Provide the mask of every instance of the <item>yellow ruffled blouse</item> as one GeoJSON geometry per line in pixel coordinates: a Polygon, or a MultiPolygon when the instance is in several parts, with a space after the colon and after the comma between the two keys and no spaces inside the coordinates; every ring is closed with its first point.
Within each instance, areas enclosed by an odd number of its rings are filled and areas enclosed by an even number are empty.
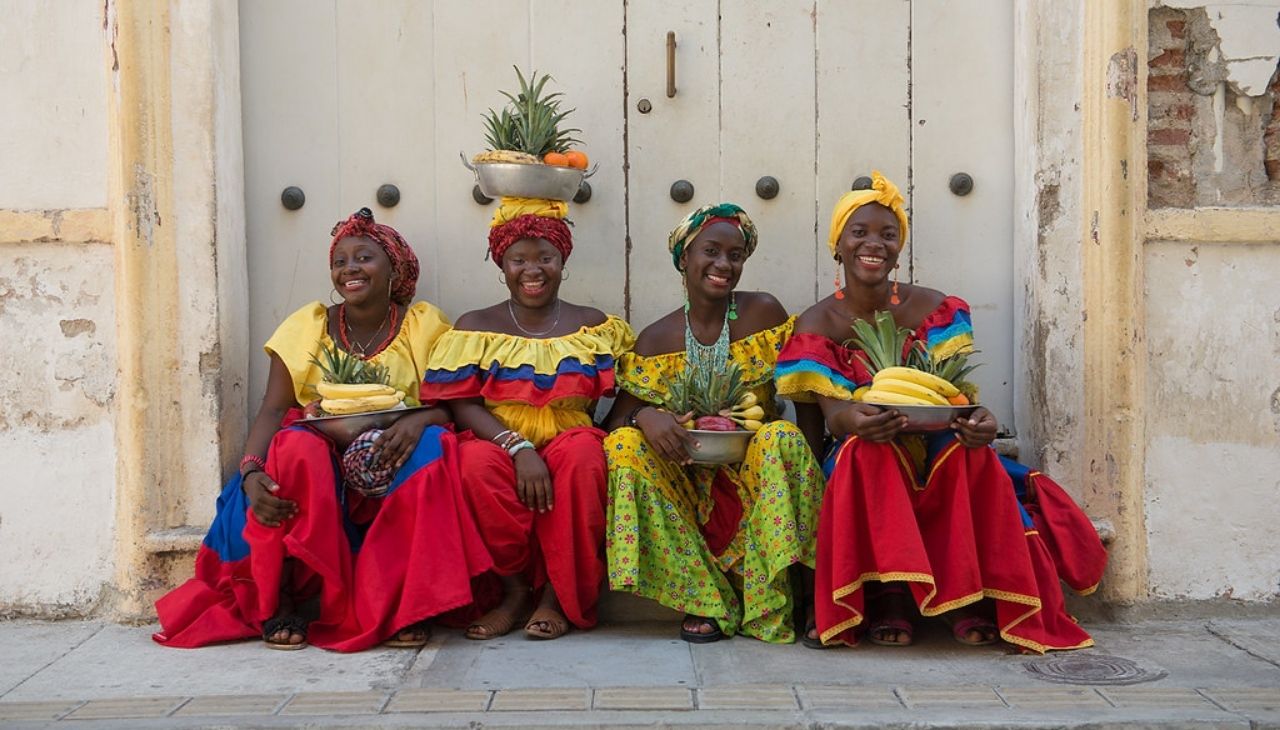
{"type": "MultiPolygon", "coordinates": [[[[766,420],[778,418],[773,377],[778,355],[793,331],[796,317],[792,316],[775,327],[751,334],[729,344],[729,360],[737,365],[747,386],[759,399],[766,412],[766,420]]],[[[685,350],[644,357],[630,351],[620,358],[618,386],[642,400],[655,405],[663,405],[670,396],[670,383],[687,368],[688,362],[685,350]]]]}
{"type": "Polygon", "coordinates": [[[442,335],[431,355],[422,386],[423,397],[433,402],[479,397],[505,428],[516,430],[540,448],[564,430],[593,424],[589,410],[596,399],[613,394],[615,359],[634,345],[634,334],[628,323],[611,315],[604,322],[561,337],[538,339],[493,332],[452,330],[442,335]]]}
{"type": "MultiPolygon", "coordinates": [[[[389,384],[405,394],[405,405],[419,406],[419,389],[430,351],[441,336],[451,330],[451,324],[440,309],[428,303],[419,301],[413,304],[406,310],[397,335],[387,347],[368,360],[389,369],[389,384]]],[[[279,357],[290,373],[297,402],[302,406],[317,398],[314,385],[322,379],[321,370],[312,361],[323,347],[331,347],[333,342],[328,333],[327,307],[317,300],[300,308],[282,322],[264,346],[264,350],[279,357]]]]}

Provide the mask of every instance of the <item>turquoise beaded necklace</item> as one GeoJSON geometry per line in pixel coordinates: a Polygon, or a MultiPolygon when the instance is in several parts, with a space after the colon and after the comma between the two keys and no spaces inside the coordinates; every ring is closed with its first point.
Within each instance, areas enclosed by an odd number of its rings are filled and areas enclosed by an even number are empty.
{"type": "Polygon", "coordinates": [[[684,316],[686,321],[685,336],[686,358],[690,369],[700,370],[707,367],[713,372],[723,372],[727,366],[729,354],[730,332],[730,318],[729,314],[734,308],[736,295],[731,294],[731,305],[725,316],[720,334],[714,343],[710,345],[703,345],[694,335],[691,325],[687,308],[684,316]]]}

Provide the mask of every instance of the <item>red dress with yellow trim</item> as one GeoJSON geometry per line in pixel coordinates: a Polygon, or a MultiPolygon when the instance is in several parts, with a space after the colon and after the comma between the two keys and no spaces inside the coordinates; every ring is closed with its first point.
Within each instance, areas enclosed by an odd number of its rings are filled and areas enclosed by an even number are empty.
{"type": "MultiPolygon", "coordinates": [[[[873,443],[849,435],[828,458],[829,479],[819,521],[815,594],[817,626],[823,642],[855,644],[865,622],[865,585],[870,582],[906,582],[922,615],[931,617],[989,598],[994,599],[997,626],[1003,640],[1038,652],[1092,646],[1090,636],[1066,613],[1060,577],[1077,589],[1090,590],[1100,579],[1106,556],[1090,523],[1058,485],[1019,466],[1024,488],[1030,475],[1033,489],[1022,489],[1033,508],[1024,510],[1005,464],[992,448],[965,449],[951,432],[924,436],[904,435],[890,443],[873,443]],[[1051,555],[1044,536],[1060,551],[1051,555]]],[[[818,334],[794,334],[779,356],[776,377],[780,395],[808,402],[819,396],[852,401],[855,388],[871,383],[871,376],[851,349],[818,334]]],[[[923,340],[936,359],[973,348],[968,304],[949,296],[924,321],[909,341],[923,340]]]]}
{"type": "MultiPolygon", "coordinates": [[[[297,502],[298,514],[277,527],[265,527],[252,513],[238,473],[223,488],[211,528],[197,554],[194,577],[156,601],[161,630],[152,637],[160,644],[186,648],[262,635],[262,623],[277,612],[282,585],[295,600],[316,598],[318,615],[308,626],[307,643],[339,651],[358,651],[380,642],[413,623],[472,604],[471,579],[488,571],[493,564],[464,506],[456,438],[448,430],[435,426],[425,429],[408,461],[397,471],[385,496],[370,499],[344,487],[338,462],[341,454],[329,439],[307,426],[298,408],[290,411],[268,449],[265,471],[281,487],[275,496],[297,502]]],[[[408,405],[417,405],[419,381],[432,345],[450,326],[438,309],[422,301],[409,308],[396,338],[370,361],[387,366],[391,385],[406,392],[408,405]]],[[[312,398],[307,389],[321,378],[313,362],[320,346],[329,346],[326,307],[317,301],[298,310],[282,323],[264,349],[282,359],[292,378],[299,406],[312,398]]]]}
{"type": "Polygon", "coordinates": [[[421,388],[422,398],[439,401],[480,398],[505,428],[517,431],[533,442],[549,471],[553,489],[553,509],[539,514],[522,504],[515,493],[516,475],[512,457],[497,445],[465,434],[460,438],[463,492],[499,575],[526,574],[536,590],[549,582],[554,588],[565,617],[580,629],[596,625],[596,605],[606,569],[601,549],[604,539],[607,472],[602,443],[605,434],[593,426],[590,413],[598,398],[614,393],[614,359],[631,348],[635,338],[627,322],[611,316],[604,322],[561,337],[538,339],[492,332],[454,330],[442,336],[433,353],[421,388]]]}

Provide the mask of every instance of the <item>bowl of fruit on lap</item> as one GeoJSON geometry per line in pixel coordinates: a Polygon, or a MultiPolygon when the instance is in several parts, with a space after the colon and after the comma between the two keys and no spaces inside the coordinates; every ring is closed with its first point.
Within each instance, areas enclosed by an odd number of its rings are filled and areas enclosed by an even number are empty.
{"type": "Polygon", "coordinates": [[[387,384],[389,376],[386,367],[366,361],[341,349],[336,344],[321,347],[319,356],[311,360],[321,371],[322,380],[311,386],[319,397],[305,406],[302,423],[318,431],[344,449],[360,435],[372,429],[385,429],[405,414],[423,407],[407,407],[404,403],[404,394],[387,384]]]}
{"type": "Polygon", "coordinates": [[[898,327],[889,311],[876,312],[874,324],[858,319],[853,322],[854,335],[849,344],[861,351],[855,354],[873,375],[872,383],[858,388],[854,393],[854,400],[897,411],[908,418],[904,431],[910,433],[925,433],[949,430],[956,418],[971,415],[977,408],[977,387],[965,379],[978,365],[967,363],[974,350],[957,352],[941,359],[933,358],[923,341],[916,340],[907,345],[911,331],[898,327]]]}
{"type": "Polygon", "coordinates": [[[696,439],[698,445],[689,447],[688,451],[694,463],[713,465],[737,464],[744,460],[750,441],[763,426],[766,413],[756,394],[747,387],[736,364],[730,363],[725,370],[718,372],[710,368],[688,368],[672,381],[665,408],[678,415],[692,414],[691,418],[683,424],[696,439]]]}
{"type": "Polygon", "coordinates": [[[488,197],[520,197],[569,201],[578,194],[584,179],[592,174],[588,169],[588,155],[572,146],[579,143],[571,134],[580,130],[561,126],[573,109],[561,110],[561,93],[544,93],[551,76],[532,74],[529,80],[516,67],[520,89],[518,93],[501,92],[510,102],[499,112],[490,109],[485,119],[487,150],[476,155],[469,161],[463,155],[463,164],[473,172],[481,192],[488,197]]]}

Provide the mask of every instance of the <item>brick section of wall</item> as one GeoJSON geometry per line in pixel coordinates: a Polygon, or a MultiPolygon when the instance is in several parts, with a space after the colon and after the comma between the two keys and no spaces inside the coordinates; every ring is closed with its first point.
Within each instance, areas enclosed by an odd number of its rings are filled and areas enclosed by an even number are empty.
{"type": "Polygon", "coordinates": [[[1148,198],[1150,207],[1192,207],[1195,202],[1195,184],[1192,172],[1192,131],[1197,112],[1195,95],[1188,85],[1187,57],[1188,53],[1187,22],[1184,12],[1167,8],[1156,8],[1151,11],[1149,19],[1148,106],[1148,198]]]}

